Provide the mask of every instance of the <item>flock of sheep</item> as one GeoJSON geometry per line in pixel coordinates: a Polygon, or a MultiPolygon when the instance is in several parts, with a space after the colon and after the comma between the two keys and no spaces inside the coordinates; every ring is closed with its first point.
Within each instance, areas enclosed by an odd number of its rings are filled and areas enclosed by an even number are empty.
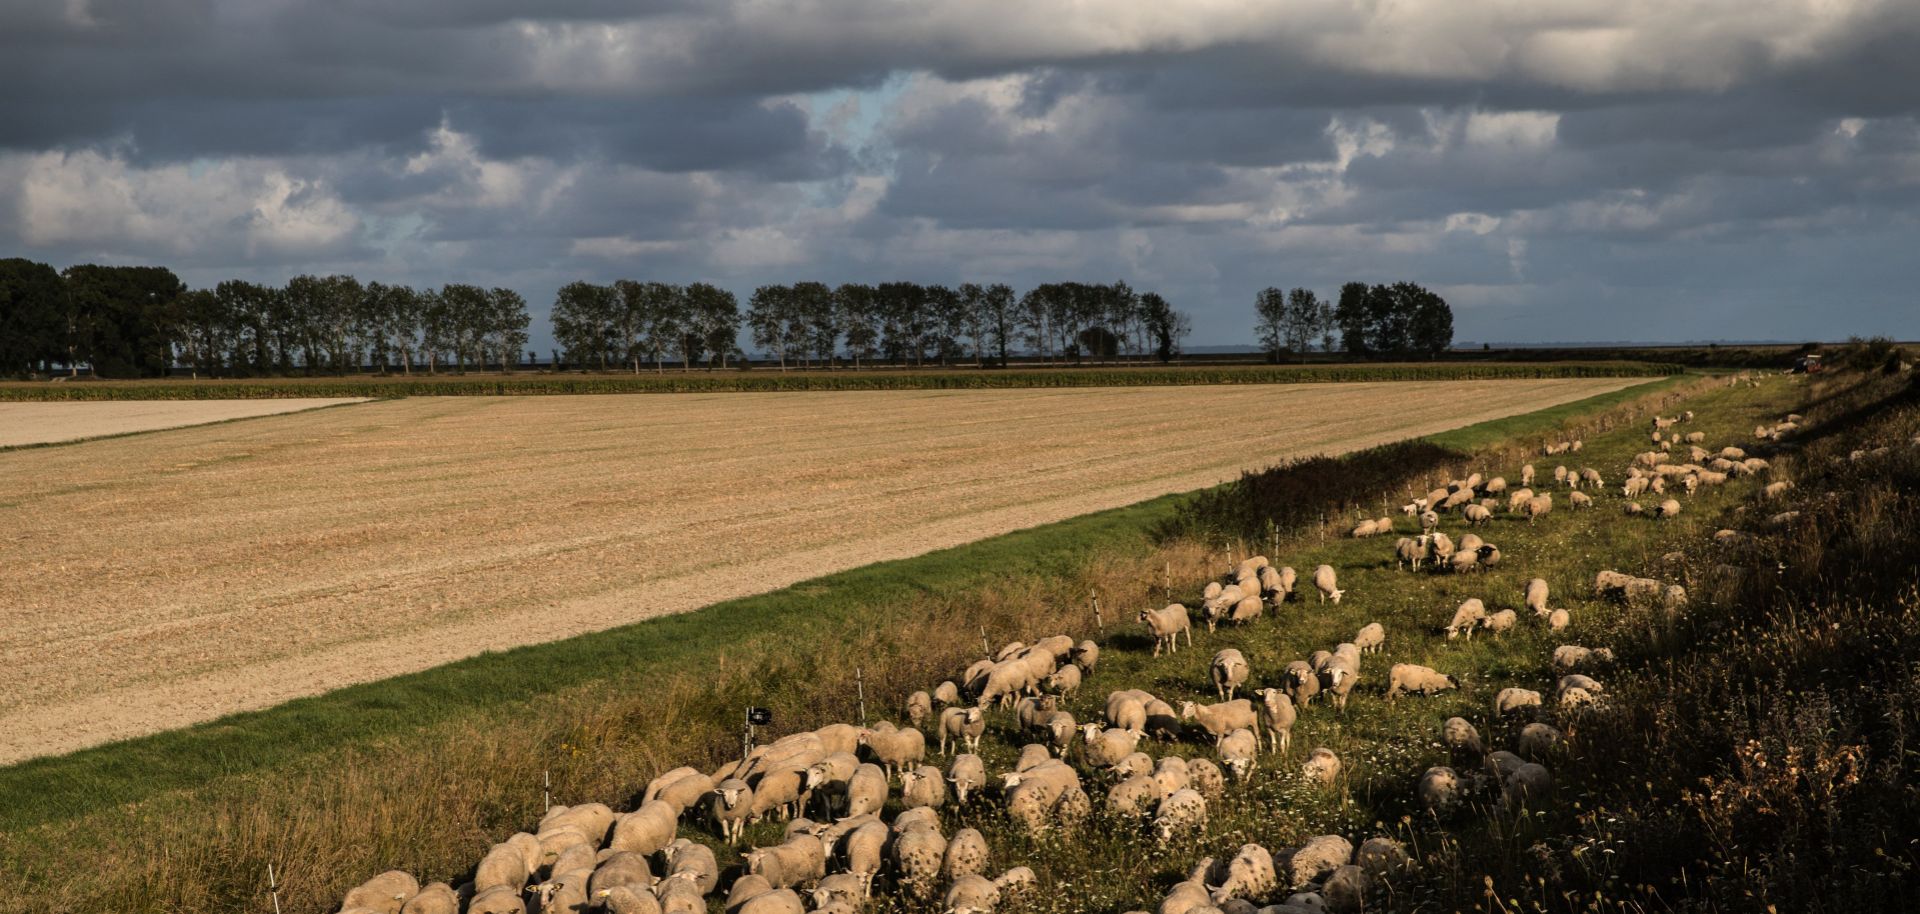
{"type": "MultiPolygon", "coordinates": [[[[1036,883],[1028,866],[991,871],[992,848],[976,828],[945,829],[942,808],[994,803],[1011,828],[1034,835],[1071,834],[1097,812],[1166,841],[1205,830],[1210,809],[1255,774],[1264,756],[1290,756],[1293,725],[1316,700],[1338,713],[1369,674],[1365,659],[1385,649],[1388,631],[1374,621],[1345,641],[1261,675],[1237,647],[1218,650],[1207,667],[1212,703],[1163,698],[1140,689],[1112,689],[1095,720],[1078,720],[1061,705],[1095,676],[1101,647],[1063,635],[1006,644],[950,680],[906,698],[903,725],[837,723],[779,738],[711,771],[680,767],[650,781],[637,808],[621,813],[599,803],[551,807],[534,828],[492,846],[460,888],[438,882],[422,887],[404,871],[385,872],[348,892],[340,914],[697,914],[721,897],[728,914],[852,914],[879,890],[890,890],[956,914],[987,914],[1036,883]],[[680,835],[697,828],[738,847],[750,822],[784,821],[781,842],[745,850],[741,867],[723,869],[710,847],[680,835]],[[994,775],[978,752],[992,714],[1004,714],[1024,740],[1012,768],[994,775]],[[1148,755],[1147,740],[1209,746],[1205,753],[1148,755]],[[947,766],[928,764],[930,740],[947,766]]],[[[1454,763],[1425,770],[1413,790],[1435,816],[1448,817],[1483,795],[1513,813],[1550,804],[1554,781],[1546,765],[1568,750],[1553,714],[1575,714],[1604,698],[1606,688],[1592,676],[1613,659],[1609,651],[1565,644],[1552,651],[1553,702],[1534,689],[1505,688],[1494,699],[1491,719],[1513,730],[1512,750],[1490,750],[1473,722],[1454,716],[1439,734],[1454,763]]],[[[1204,859],[1161,900],[1157,914],[1312,914],[1353,911],[1416,865],[1403,846],[1382,835],[1354,847],[1345,836],[1324,835],[1276,852],[1249,842],[1228,860],[1204,859]]],[[[1397,540],[1392,555],[1400,567],[1469,574],[1500,564],[1500,549],[1468,531],[1455,540],[1439,529],[1444,514],[1479,528],[1500,512],[1534,521],[1552,510],[1553,492],[1528,464],[1510,491],[1506,479],[1473,474],[1403,506],[1423,532],[1397,540]]],[[[1636,457],[1621,491],[1632,514],[1641,495],[1717,484],[1768,466],[1732,447],[1710,454],[1697,446],[1702,436],[1669,431],[1690,414],[1655,421],[1649,435],[1663,447],[1636,457]],[[1670,454],[1684,443],[1690,448],[1683,464],[1670,454]]],[[[1253,555],[1202,590],[1196,612],[1209,628],[1248,625],[1295,596],[1296,571],[1253,555]]],[[[1432,632],[1451,640],[1510,631],[1523,617],[1472,597],[1432,632]]],[[[1607,571],[1594,580],[1596,593],[1675,611],[1686,604],[1682,587],[1607,571]]],[[[1195,611],[1176,603],[1137,613],[1157,656],[1191,646],[1195,611]]],[[[1384,676],[1386,699],[1454,690],[1456,677],[1425,666],[1397,662],[1384,676]]],[[[1551,477],[1576,507],[1590,507],[1606,483],[1598,470],[1558,466],[1551,477]]],[[[1568,610],[1549,606],[1549,583],[1536,577],[1525,585],[1523,610],[1551,631],[1568,627],[1568,610]]],[[[1312,784],[1336,785],[1343,763],[1332,750],[1316,746],[1296,769],[1312,784]]],[[[1344,597],[1335,567],[1322,564],[1307,577],[1321,603],[1344,597]]],[[[1385,518],[1357,525],[1355,538],[1393,531],[1385,518]]],[[[1796,416],[1762,431],[1770,439],[1798,427],[1796,416]]],[[[1547,446],[1548,455],[1581,452],[1576,439],[1547,446]]],[[[1668,498],[1651,513],[1671,517],[1681,506],[1668,498]]]]}

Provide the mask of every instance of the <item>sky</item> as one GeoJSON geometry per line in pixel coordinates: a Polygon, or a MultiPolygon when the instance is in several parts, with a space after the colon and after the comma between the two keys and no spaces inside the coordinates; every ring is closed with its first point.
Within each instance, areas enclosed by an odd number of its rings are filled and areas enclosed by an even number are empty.
{"type": "Polygon", "coordinates": [[[1284,3],[1219,0],[543,0],[0,0],[0,253],[54,263],[165,264],[192,285],[332,272],[423,286],[462,281],[517,289],[531,302],[536,348],[548,346],[544,316],[558,287],[572,280],[714,281],[744,297],[765,282],[1113,282],[1160,292],[1193,317],[1192,345],[1251,344],[1253,295],[1261,288],[1414,280],[1453,304],[1459,341],[1838,340],[1856,334],[1920,339],[1920,4],[1911,0],[1292,0],[1284,3]]]}

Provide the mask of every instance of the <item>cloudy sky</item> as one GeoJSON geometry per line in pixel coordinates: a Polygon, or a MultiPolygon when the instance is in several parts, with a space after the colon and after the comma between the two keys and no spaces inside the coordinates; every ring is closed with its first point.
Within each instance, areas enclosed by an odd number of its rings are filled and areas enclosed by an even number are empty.
{"type": "Polygon", "coordinates": [[[518,288],[534,306],[537,346],[554,289],[571,279],[713,280],[744,295],[764,281],[1112,281],[1160,291],[1195,317],[1194,345],[1248,342],[1252,295],[1261,287],[1411,279],[1438,289],[1455,305],[1460,340],[1834,339],[1856,334],[1920,335],[1920,4],[1909,0],[1179,0],[177,0],[0,0],[0,254],[53,262],[164,263],[195,284],[326,271],[424,285],[458,280],[518,288]]]}

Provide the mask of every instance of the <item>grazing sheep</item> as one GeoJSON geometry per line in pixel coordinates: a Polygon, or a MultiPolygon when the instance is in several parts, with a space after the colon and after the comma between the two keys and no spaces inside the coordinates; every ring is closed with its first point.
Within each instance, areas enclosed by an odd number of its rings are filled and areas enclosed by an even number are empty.
{"type": "Polygon", "coordinates": [[[1376,520],[1369,519],[1361,522],[1350,530],[1349,535],[1353,538],[1364,538],[1373,536],[1383,532],[1380,526],[1376,520]]]}
{"type": "Polygon", "coordinates": [[[1362,653],[1376,653],[1384,649],[1386,634],[1384,627],[1377,621],[1364,626],[1356,633],[1353,642],[1362,653]]]}
{"type": "Polygon", "coordinates": [[[1275,688],[1259,689],[1255,694],[1261,701],[1258,707],[1260,714],[1260,723],[1264,726],[1272,751],[1286,753],[1290,745],[1290,731],[1297,718],[1297,713],[1292,700],[1286,692],[1275,688]]]}
{"type": "Polygon", "coordinates": [[[1390,876],[1407,874],[1415,870],[1415,863],[1403,844],[1394,839],[1383,836],[1376,836],[1365,841],[1356,852],[1355,861],[1366,873],[1376,879],[1385,879],[1390,876]]]}
{"type": "Polygon", "coordinates": [[[946,779],[953,789],[957,802],[963,805],[968,801],[969,795],[982,789],[988,780],[982,757],[971,753],[964,753],[953,757],[946,775],[946,779]]]}
{"type": "Polygon", "coordinates": [[[1571,622],[1571,616],[1569,611],[1563,608],[1558,608],[1551,611],[1547,618],[1548,628],[1553,631],[1561,631],[1567,628],[1571,622]]]}
{"type": "Polygon", "coordinates": [[[1339,603],[1345,592],[1336,588],[1337,576],[1335,571],[1330,565],[1322,564],[1315,569],[1313,576],[1313,582],[1319,592],[1322,603],[1330,599],[1335,605],[1339,603]]]}
{"type": "Polygon", "coordinates": [[[1139,740],[1144,735],[1140,730],[1101,729],[1098,724],[1090,723],[1081,727],[1085,743],[1085,757],[1090,766],[1109,769],[1134,752],[1139,740]]]}
{"type": "Polygon", "coordinates": [[[654,891],[661,914],[707,914],[708,904],[705,895],[690,880],[681,878],[672,878],[657,884],[654,891]]]}
{"type": "Polygon", "coordinates": [[[753,849],[746,854],[744,860],[747,873],[764,877],[773,888],[778,889],[814,882],[825,875],[826,850],[818,837],[808,834],[798,834],[777,846],[753,849]]]}
{"type": "Polygon", "coordinates": [[[1418,570],[1421,561],[1427,557],[1427,545],[1423,541],[1425,537],[1418,538],[1403,537],[1396,541],[1395,549],[1396,561],[1396,568],[1404,568],[1408,566],[1418,570]]]}
{"type": "Polygon", "coordinates": [[[898,882],[912,896],[923,899],[930,897],[944,863],[947,841],[936,824],[911,827],[895,836],[892,845],[892,857],[898,882]]]}
{"type": "Polygon", "coordinates": [[[858,757],[851,753],[836,753],[807,768],[804,789],[809,795],[819,798],[824,809],[830,816],[838,809],[845,808],[847,783],[860,764],[858,757]]]}
{"type": "Polygon", "coordinates": [[[1521,487],[1531,487],[1534,481],[1536,474],[1534,466],[1531,463],[1523,465],[1521,469],[1521,487]]]}
{"type": "Polygon", "coordinates": [[[1503,801],[1511,813],[1527,809],[1538,809],[1551,798],[1554,785],[1552,777],[1546,768],[1538,764],[1529,762],[1521,765],[1505,777],[1502,789],[1503,801]]]}
{"type": "Polygon", "coordinates": [[[1575,492],[1569,493],[1569,504],[1575,509],[1590,509],[1594,507],[1594,502],[1592,498],[1583,492],[1575,492]]]}
{"type": "Polygon", "coordinates": [[[984,874],[989,864],[990,848],[985,838],[978,830],[971,828],[958,829],[948,843],[943,857],[942,877],[952,880],[968,876],[978,876],[984,874]]]}
{"type": "Polygon", "coordinates": [[[1302,766],[1303,775],[1309,780],[1324,786],[1333,786],[1342,770],[1342,762],[1333,751],[1324,747],[1315,747],[1302,766]]]}
{"type": "Polygon", "coordinates": [[[1294,704],[1303,707],[1309,704],[1312,698],[1320,692],[1320,684],[1319,677],[1310,664],[1304,661],[1294,661],[1289,663],[1282,673],[1282,685],[1290,694],[1294,704]]]}
{"type": "Polygon", "coordinates": [[[522,889],[509,887],[502,885],[496,885],[485,889],[477,890],[466,906],[467,914],[527,914],[526,904],[521,899],[522,889]]]}
{"type": "Polygon", "coordinates": [[[879,813],[884,806],[890,790],[890,780],[886,772],[881,766],[870,763],[862,763],[848,780],[846,791],[846,805],[843,813],[847,817],[879,813]]]}
{"type": "Polygon", "coordinates": [[[1662,501],[1656,510],[1656,517],[1662,519],[1668,519],[1678,516],[1681,512],[1681,505],[1677,500],[1671,499],[1662,501]]]}
{"type": "Polygon", "coordinates": [[[1463,517],[1468,524],[1476,526],[1491,522],[1493,516],[1492,511],[1480,504],[1467,505],[1463,510],[1463,517]]]}
{"type": "Polygon", "coordinates": [[[1462,800],[1462,784],[1454,769],[1444,766],[1435,766],[1426,770],[1418,781],[1417,794],[1423,806],[1434,816],[1444,818],[1456,810],[1462,800]]]}
{"type": "Polygon", "coordinates": [[[1285,869],[1293,888],[1303,887],[1329,875],[1353,858],[1353,846],[1346,838],[1336,835],[1323,835],[1311,839],[1289,856],[1285,869]]]}
{"type": "Polygon", "coordinates": [[[1557,671],[1568,672],[1596,662],[1600,663],[1611,662],[1613,655],[1609,648],[1591,649],[1576,645],[1561,645],[1555,649],[1552,655],[1552,662],[1557,671]]]}
{"type": "Polygon", "coordinates": [[[1414,664],[1400,663],[1391,668],[1387,696],[1390,700],[1405,692],[1415,692],[1426,695],[1459,687],[1458,679],[1448,674],[1442,674],[1428,667],[1414,664]]]}
{"type": "Polygon", "coordinates": [[[1544,516],[1552,511],[1552,498],[1550,494],[1546,494],[1529,499],[1522,507],[1522,511],[1527,517],[1530,524],[1537,518],[1544,516]]]}
{"type": "Polygon", "coordinates": [[[1242,652],[1233,648],[1226,648],[1216,653],[1210,665],[1210,676],[1218,697],[1224,700],[1232,698],[1234,692],[1247,681],[1249,673],[1249,666],[1242,652]]]}
{"type": "Polygon", "coordinates": [[[942,711],[939,721],[939,752],[947,754],[951,746],[963,744],[967,752],[977,752],[979,742],[986,728],[985,714],[977,707],[952,707],[942,711]]]}
{"type": "Polygon", "coordinates": [[[944,898],[946,914],[991,914],[1001,901],[1001,892],[993,882],[978,874],[970,874],[952,882],[944,898]]]}
{"type": "Polygon", "coordinates": [[[1045,716],[1038,723],[1036,728],[1045,734],[1050,747],[1063,755],[1070,748],[1073,737],[1078,731],[1079,726],[1072,714],[1062,711],[1056,711],[1045,716]]]}
{"type": "Polygon", "coordinates": [[[1555,728],[1542,722],[1533,722],[1525,725],[1516,741],[1516,754],[1525,759],[1537,762],[1549,759],[1558,754],[1564,744],[1564,736],[1555,728]]]}
{"type": "Polygon", "coordinates": [[[1083,675],[1092,675],[1099,660],[1100,648],[1093,640],[1082,640],[1073,650],[1071,654],[1071,662],[1081,668],[1083,675]]]}
{"type": "MultiPolygon", "coordinates": [[[[675,839],[680,811],[665,801],[656,799],[642,803],[638,809],[619,817],[614,823],[608,846],[617,851],[629,851],[646,855],[658,853],[675,839]]],[[[717,824],[721,825],[723,837],[735,841],[751,814],[753,807],[753,792],[746,782],[738,779],[729,779],[717,785],[709,795],[709,816],[717,824]]]]}
{"type": "Polygon", "coordinates": [[[1507,488],[1507,481],[1502,477],[1494,477],[1485,483],[1481,490],[1485,494],[1491,495],[1503,493],[1507,488]]]}
{"type": "Polygon", "coordinates": [[[1462,635],[1470,640],[1473,630],[1483,624],[1486,618],[1486,613],[1483,601],[1477,598],[1470,598],[1460,604],[1445,630],[1447,639],[1452,640],[1462,635]]]}
{"type": "Polygon", "coordinates": [[[1537,691],[1516,687],[1509,687],[1501,690],[1496,696],[1493,707],[1493,713],[1496,718],[1503,717],[1522,708],[1536,708],[1542,705],[1542,695],[1537,691]]]}
{"type": "Polygon", "coordinates": [[[1292,592],[1297,581],[1297,572],[1290,566],[1280,566],[1276,572],[1278,585],[1270,588],[1274,593],[1272,601],[1278,607],[1292,592]]]}
{"type": "Polygon", "coordinates": [[[1534,578],[1529,580],[1525,586],[1524,602],[1526,607],[1531,610],[1538,616],[1545,616],[1549,611],[1547,605],[1549,594],[1549,583],[1542,578],[1534,578]]]}
{"type": "Polygon", "coordinates": [[[862,734],[862,742],[870,751],[874,760],[884,767],[889,778],[911,765],[917,765],[924,761],[926,747],[924,735],[917,729],[897,729],[889,731],[876,728],[862,734]]]}
{"type": "Polygon", "coordinates": [[[360,910],[382,914],[399,914],[403,906],[421,890],[417,881],[411,874],[398,870],[391,870],[374,877],[347,892],[341,906],[341,910],[360,910]]]}
{"type": "Polygon", "coordinates": [[[1256,765],[1260,746],[1258,738],[1251,729],[1241,728],[1219,738],[1216,742],[1215,751],[1221,765],[1238,781],[1247,781],[1256,765]]]}
{"type": "Polygon", "coordinates": [[[1553,475],[1556,485],[1563,485],[1567,484],[1569,477],[1568,469],[1563,464],[1554,468],[1553,475]]]}
{"type": "Polygon", "coordinates": [[[1048,689],[1064,696],[1071,696],[1077,692],[1082,682],[1083,671],[1078,665],[1068,664],[1060,667],[1045,680],[1045,684],[1048,689]]]}
{"type": "Polygon", "coordinates": [[[692,882],[703,895],[717,887],[719,870],[714,852],[704,845],[685,839],[676,839],[665,851],[666,878],[677,878],[692,882]]]}
{"type": "Polygon", "coordinates": [[[1476,728],[1463,718],[1455,717],[1447,719],[1442,728],[1442,741],[1448,748],[1456,764],[1476,764],[1484,754],[1484,745],[1476,728]]]}
{"type": "Polygon", "coordinates": [[[937,768],[924,765],[914,770],[901,773],[901,804],[906,808],[925,807],[937,808],[944,804],[947,793],[945,776],[937,768]]]}
{"type": "Polygon", "coordinates": [[[932,715],[933,707],[933,700],[931,695],[924,691],[915,691],[908,696],[904,708],[905,717],[909,720],[910,725],[917,727],[921,726],[924,721],[932,715]]]}
{"type": "Polygon", "coordinates": [[[959,686],[955,682],[948,680],[940,683],[935,689],[932,696],[934,701],[943,706],[947,706],[960,703],[961,699],[959,686]]]}
{"type": "Polygon", "coordinates": [[[1502,634],[1512,629],[1517,621],[1517,615],[1515,611],[1510,609],[1504,609],[1487,615],[1481,626],[1492,634],[1502,634]]]}
{"type": "Polygon", "coordinates": [[[1107,793],[1106,808],[1110,815],[1123,818],[1136,818],[1145,815],[1154,809],[1167,792],[1156,778],[1150,775],[1133,775],[1115,784],[1107,793]]]}
{"type": "Polygon", "coordinates": [[[1127,691],[1117,691],[1109,694],[1105,707],[1104,716],[1111,727],[1145,731],[1148,717],[1146,703],[1139,696],[1127,691]]]}
{"type": "MultiPolygon", "coordinates": [[[[424,887],[400,908],[400,914],[460,914],[460,896],[445,882],[433,882],[424,887]]],[[[649,893],[645,896],[651,901],[652,897],[649,893]]]]}
{"type": "Polygon", "coordinates": [[[1163,647],[1170,653],[1177,652],[1179,635],[1183,632],[1187,635],[1188,645],[1191,646],[1191,624],[1186,606],[1175,602],[1159,610],[1141,610],[1137,620],[1146,625],[1155,638],[1154,656],[1158,657],[1163,647]]]}
{"type": "Polygon", "coordinates": [[[1162,843],[1168,842],[1176,835],[1203,831],[1207,820],[1207,800],[1197,791],[1190,788],[1178,791],[1162,799],[1157,806],[1152,824],[1155,834],[1162,843]]]}

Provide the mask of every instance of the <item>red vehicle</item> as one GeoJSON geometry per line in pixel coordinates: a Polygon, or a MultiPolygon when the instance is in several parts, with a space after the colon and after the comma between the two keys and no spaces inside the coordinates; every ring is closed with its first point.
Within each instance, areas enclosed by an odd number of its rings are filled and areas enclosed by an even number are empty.
{"type": "Polygon", "coordinates": [[[1802,356],[1795,364],[1794,373],[1815,374],[1823,372],[1823,368],[1820,354],[1802,356]]]}

